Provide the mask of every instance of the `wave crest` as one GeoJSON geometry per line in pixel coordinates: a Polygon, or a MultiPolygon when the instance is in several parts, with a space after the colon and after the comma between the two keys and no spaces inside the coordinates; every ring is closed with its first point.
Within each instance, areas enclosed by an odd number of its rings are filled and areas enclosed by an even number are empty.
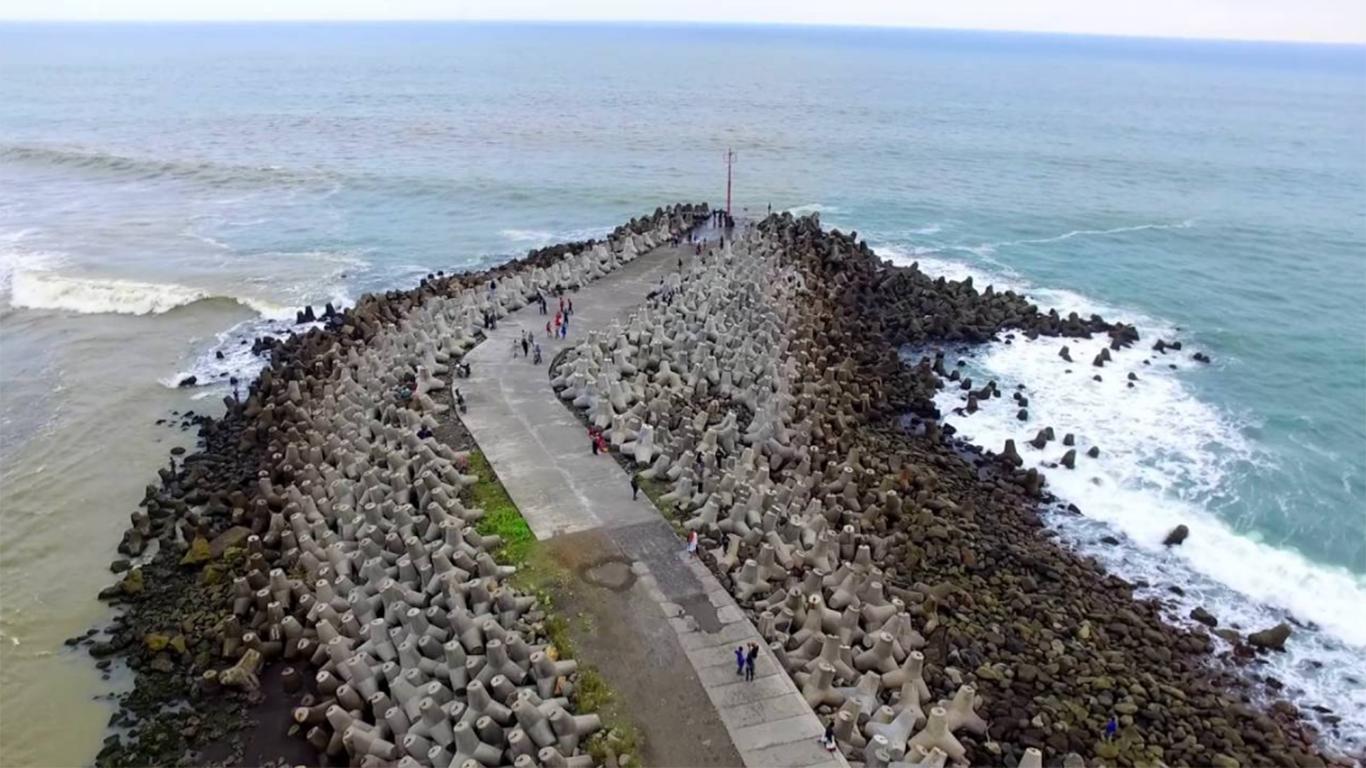
{"type": "Polygon", "coordinates": [[[74,277],[51,273],[19,270],[14,273],[11,282],[10,305],[16,308],[63,311],[81,314],[114,314],[143,315],[160,314],[201,301],[221,300],[234,302],[252,310],[265,317],[288,318],[291,314],[289,308],[254,298],[218,295],[205,290],[177,284],[144,282],[116,279],[74,277]]]}

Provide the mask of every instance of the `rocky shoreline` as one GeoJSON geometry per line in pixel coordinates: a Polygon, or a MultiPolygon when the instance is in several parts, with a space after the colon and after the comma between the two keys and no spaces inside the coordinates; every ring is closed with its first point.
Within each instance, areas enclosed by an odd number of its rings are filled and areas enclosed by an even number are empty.
{"type": "MultiPolygon", "coordinates": [[[[838,741],[849,760],[870,765],[1015,764],[1321,765],[1332,760],[1288,701],[1263,709],[1243,677],[1213,658],[1210,635],[1165,624],[1155,602],[1134,600],[1134,587],[1059,546],[1044,531],[1037,509],[1051,499],[1038,469],[1022,470],[1013,446],[981,456],[952,440],[931,401],[936,390],[958,376],[945,371],[942,356],[903,365],[897,351],[907,344],[980,343],[1009,328],[1028,335],[1109,336],[1115,348],[1139,341],[1136,329],[1091,318],[1042,313],[1021,297],[887,266],[853,235],[822,231],[815,217],[798,218],[770,216],[731,247],[709,254],[619,328],[583,342],[564,359],[552,382],[647,479],[669,488],[658,498],[702,537],[708,563],[749,613],[813,707],[834,719],[838,741]]],[[[976,396],[1000,396],[987,384],[976,396]]]]}
{"type": "Polygon", "coordinates": [[[538,293],[573,287],[694,225],[707,208],[684,204],[633,220],[604,239],[536,249],[526,257],[481,272],[430,275],[412,290],[365,296],[353,309],[323,312],[324,325],[284,340],[260,339],[256,349],[271,360],[241,401],[227,397],[222,418],[195,417],[200,449],[163,471],[132,517],[113,569],[123,576],[100,597],[124,608],[110,627],[70,641],[87,646],[103,668],[119,658],[134,672],[134,689],[121,697],[98,765],[245,764],[461,765],[465,763],[565,766],[593,765],[586,742],[602,726],[596,715],[575,714],[571,700],[577,666],[550,646],[544,609],[508,582],[514,569],[494,561],[499,539],[476,531],[482,510],[469,505],[468,454],[432,437],[456,417],[448,384],[456,361],[482,338],[482,325],[526,305],[538,293]]]}
{"type": "MultiPolygon", "coordinates": [[[[1107,334],[1117,346],[1139,340],[1132,327],[1041,312],[1021,297],[888,267],[853,235],[822,231],[816,218],[771,217],[673,276],[626,325],[593,335],[560,360],[554,382],[565,402],[608,431],[613,447],[668,490],[664,497],[705,540],[705,559],[742,604],[812,705],[835,720],[840,746],[851,760],[875,766],[890,764],[1149,764],[1314,766],[1331,760],[1288,702],[1263,710],[1243,679],[1212,657],[1208,634],[1165,625],[1154,602],[1134,600],[1132,586],[1056,545],[1043,531],[1037,507],[1048,500],[1045,477],[1010,454],[966,455],[939,421],[932,396],[953,377],[939,357],[904,365],[897,352],[906,345],[984,342],[1004,330],[1052,336],[1107,334]]],[[[484,272],[430,276],[413,290],[366,296],[353,309],[323,313],[324,327],[258,346],[271,362],[240,402],[229,399],[221,419],[195,417],[202,444],[150,486],[122,544],[121,580],[101,596],[126,608],[109,631],[81,639],[97,657],[122,657],[136,673],[135,690],[123,698],[99,765],[307,762],[370,765],[592,765],[584,743],[598,725],[569,704],[575,666],[548,649],[543,608],[508,584],[509,569],[493,560],[498,541],[476,533],[463,452],[418,433],[454,420],[449,393],[454,362],[480,339],[482,324],[524,307],[538,293],[581,285],[702,222],[706,205],[677,205],[632,221],[603,240],[553,246],[484,272]]]]}

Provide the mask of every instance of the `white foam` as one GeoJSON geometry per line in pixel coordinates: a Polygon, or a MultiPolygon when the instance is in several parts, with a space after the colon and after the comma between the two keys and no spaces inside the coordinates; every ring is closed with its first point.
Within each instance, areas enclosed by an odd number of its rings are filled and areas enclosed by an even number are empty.
{"type": "Polygon", "coordinates": [[[292,332],[306,332],[319,324],[305,324],[296,326],[285,320],[254,319],[240,323],[216,335],[215,342],[202,351],[188,368],[158,380],[166,388],[177,388],[180,382],[193,375],[196,379],[197,398],[226,394],[233,390],[233,378],[237,379],[237,391],[244,396],[249,386],[269,360],[269,355],[252,354],[252,342],[257,338],[267,336],[284,339],[292,332]]]}
{"type": "Polygon", "coordinates": [[[809,203],[801,205],[795,206],[785,209],[786,212],[798,217],[814,213],[830,214],[839,213],[841,209],[835,206],[831,206],[818,203],[809,203]]]}
{"type": "Polygon", "coordinates": [[[234,301],[266,317],[284,318],[292,315],[289,309],[261,299],[236,296],[219,296],[207,290],[171,283],[152,283],[129,280],[67,276],[51,272],[22,269],[14,272],[11,284],[11,305],[18,308],[65,311],[81,314],[127,314],[136,315],[159,314],[203,300],[221,298],[234,301]]]}
{"type": "MultiPolygon", "coordinates": [[[[1091,363],[1109,339],[1028,339],[1017,333],[1010,344],[998,342],[981,347],[963,370],[978,386],[993,378],[1006,396],[983,403],[978,413],[964,417],[951,412],[963,404],[965,393],[952,385],[937,396],[937,405],[966,441],[997,452],[1012,438],[1026,465],[1045,468],[1050,492],[1081,509],[1083,517],[1054,513],[1048,520],[1069,544],[1100,559],[1113,573],[1152,584],[1148,595],[1166,600],[1171,621],[1189,623],[1188,612],[1198,604],[1247,630],[1263,629],[1291,617],[1316,624],[1319,630],[1297,629],[1287,653],[1271,657],[1268,670],[1286,684],[1288,693],[1302,702],[1330,706],[1343,721],[1335,729],[1325,723],[1326,734],[1341,744],[1360,744],[1366,737],[1366,688],[1343,681],[1346,673],[1366,680],[1366,579],[1345,569],[1314,563],[1296,552],[1246,535],[1208,510],[1235,501],[1227,496],[1236,472],[1276,471],[1256,445],[1245,438],[1242,424],[1196,397],[1181,378],[1192,365],[1188,354],[1151,351],[1154,338],[1174,339],[1178,332],[1162,322],[1094,302],[1070,291],[1035,289],[1017,277],[1002,277],[963,264],[914,256],[925,273],[957,280],[970,275],[979,289],[989,284],[1019,292],[1043,306],[1137,323],[1144,340],[1132,348],[1111,353],[1113,361],[1098,369],[1091,363]],[[1066,449],[1060,441],[1067,432],[1076,434],[1077,469],[1052,468],[1066,449]],[[1029,422],[1019,422],[1011,393],[1019,383],[1027,387],[1029,422]],[[1191,529],[1189,537],[1181,547],[1165,548],[1161,539],[1179,523],[1191,529]],[[1039,451],[1027,443],[1043,426],[1052,426],[1058,439],[1039,451]],[[1107,533],[1124,539],[1127,546],[1107,547],[1097,541],[1107,533]],[[1070,347],[1072,364],[1057,356],[1062,345],[1070,347]],[[1179,585],[1187,594],[1179,599],[1165,588],[1179,585]],[[1093,444],[1102,451],[1096,460],[1084,455],[1093,444]],[[1128,387],[1130,371],[1140,379],[1128,387]]],[[[886,247],[878,249],[896,262],[909,256],[886,247]]]]}
{"type": "Polygon", "coordinates": [[[1188,219],[1180,222],[1168,223],[1149,223],[1104,229],[1084,229],[1068,231],[1058,235],[1039,238],[1031,238],[983,243],[975,245],[957,245],[949,247],[953,250],[968,252],[978,256],[985,256],[994,253],[1001,248],[1023,245],[1051,244],[1085,236],[1105,236],[1151,230],[1177,230],[1190,228],[1196,223],[1196,219],[1188,219]]]}
{"type": "Polygon", "coordinates": [[[538,247],[561,243],[577,242],[590,239],[599,239],[605,237],[612,232],[613,227],[602,227],[598,226],[556,231],[532,229],[517,229],[513,228],[500,230],[499,234],[507,240],[517,244],[538,247]]]}

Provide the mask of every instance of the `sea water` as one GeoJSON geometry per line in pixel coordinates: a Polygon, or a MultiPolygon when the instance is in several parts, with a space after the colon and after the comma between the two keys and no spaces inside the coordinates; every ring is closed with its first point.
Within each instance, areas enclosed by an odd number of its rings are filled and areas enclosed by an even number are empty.
{"type": "Polygon", "coordinates": [[[1011,437],[1029,465],[1056,463],[1062,448],[1024,445],[1044,424],[1102,451],[1073,470],[1047,469],[1051,491],[1082,514],[1047,513],[1055,534],[1166,602],[1174,622],[1198,604],[1247,632],[1294,618],[1290,648],[1256,673],[1279,678],[1296,704],[1330,706],[1342,720],[1327,736],[1349,747],[1366,735],[1366,188],[1366,52],[1362,48],[942,32],[766,27],[444,24],[126,25],[0,25],[0,640],[0,764],[86,763],[98,747],[108,708],[90,700],[113,685],[60,642],[108,616],[94,599],[128,514],[184,433],[154,423],[173,409],[217,413],[219,399],[260,369],[249,340],[286,332],[299,305],[347,304],[366,291],[409,286],[429,271],[480,266],[554,241],[600,235],[624,219],[676,200],[724,201],[726,148],[735,147],[734,192],[738,209],[819,212],[825,225],[856,230],[893,262],[1026,293],[1040,304],[1137,323],[1143,340],[1100,371],[1089,365],[1101,341],[1012,338],[947,354],[975,379],[1027,387],[1030,421],[1020,422],[1008,397],[962,418],[955,389],[939,405],[961,436],[995,451],[1011,437]],[[1176,523],[1192,531],[1178,549],[1160,543],[1176,523]],[[1156,338],[1182,341],[1182,352],[1152,352],[1156,338]],[[1066,342],[1076,363],[1057,357],[1066,342]]]}

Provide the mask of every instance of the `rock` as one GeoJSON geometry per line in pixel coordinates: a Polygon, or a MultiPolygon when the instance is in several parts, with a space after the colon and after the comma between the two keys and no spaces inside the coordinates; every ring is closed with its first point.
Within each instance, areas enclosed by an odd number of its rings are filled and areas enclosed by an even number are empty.
{"type": "Polygon", "coordinates": [[[132,568],[125,576],[119,585],[124,594],[129,595],[136,595],[141,593],[144,589],[144,581],[141,568],[132,568]]]}
{"type": "Polygon", "coordinates": [[[1059,353],[1059,357],[1068,362],[1074,362],[1070,354],[1070,350],[1068,346],[1064,345],[1061,349],[1059,353]]]}
{"type": "Polygon", "coordinates": [[[1027,409],[1022,408],[1017,411],[1017,419],[1020,421],[1028,421],[1029,414],[1027,409]]]}
{"type": "Polygon", "coordinates": [[[1103,347],[1093,360],[1093,366],[1098,367],[1103,367],[1104,364],[1112,360],[1109,349],[1103,347]]]}
{"type": "Polygon", "coordinates": [[[122,573],[128,571],[131,567],[131,562],[127,559],[122,558],[111,561],[110,568],[111,572],[116,573],[122,573]]]}
{"type": "Polygon", "coordinates": [[[1099,447],[1093,445],[1087,450],[1086,455],[1091,458],[1096,458],[1100,455],[1100,451],[1099,447]]]}
{"type": "Polygon", "coordinates": [[[1213,634],[1233,645],[1237,645],[1241,643],[1242,639],[1239,633],[1235,630],[1227,628],[1221,628],[1213,630],[1213,634]]]}
{"type": "Polygon", "coordinates": [[[177,387],[184,388],[196,386],[198,380],[197,376],[191,375],[183,378],[177,383],[177,387]]]}
{"type": "Polygon", "coordinates": [[[251,530],[242,526],[234,526],[227,529],[215,537],[209,544],[210,555],[214,559],[220,558],[227,549],[241,546],[251,534],[251,530]]]}
{"type": "Polygon", "coordinates": [[[1213,768],[1240,768],[1239,761],[1229,756],[1222,753],[1217,753],[1210,758],[1210,763],[1213,768]]]}
{"type": "Polygon", "coordinates": [[[1274,627],[1250,634],[1247,639],[1249,644],[1260,649],[1269,650],[1283,651],[1285,642],[1290,637],[1292,630],[1288,623],[1282,622],[1274,627]]]}
{"type": "Polygon", "coordinates": [[[1207,364],[1211,363],[1211,359],[1203,353],[1198,352],[1193,354],[1192,358],[1198,362],[1207,364]]]}
{"type": "Polygon", "coordinates": [[[1071,433],[1066,433],[1064,437],[1062,442],[1064,446],[1075,446],[1075,436],[1071,433]]]}
{"type": "Polygon", "coordinates": [[[1190,617],[1194,620],[1212,628],[1218,626],[1218,619],[1202,607],[1198,606],[1190,612],[1190,617]]]}
{"type": "Polygon", "coordinates": [[[1163,540],[1163,544],[1168,547],[1179,545],[1189,536],[1189,528],[1184,524],[1180,524],[1172,529],[1163,540]]]}
{"type": "Polygon", "coordinates": [[[1075,449],[1070,449],[1065,452],[1060,461],[1063,466],[1069,469],[1075,469],[1076,453],[1075,449]]]}
{"type": "Polygon", "coordinates": [[[1112,546],[1118,545],[1121,542],[1116,537],[1107,535],[1100,538],[1100,541],[1105,544],[1112,546]]]}
{"type": "Polygon", "coordinates": [[[170,637],[166,634],[152,632],[144,635],[143,641],[146,648],[153,653],[158,653],[166,648],[170,642],[170,637]]]}
{"type": "Polygon", "coordinates": [[[185,554],[180,561],[180,565],[196,565],[207,561],[212,558],[212,554],[209,542],[202,536],[197,536],[192,542],[185,554]]]}

